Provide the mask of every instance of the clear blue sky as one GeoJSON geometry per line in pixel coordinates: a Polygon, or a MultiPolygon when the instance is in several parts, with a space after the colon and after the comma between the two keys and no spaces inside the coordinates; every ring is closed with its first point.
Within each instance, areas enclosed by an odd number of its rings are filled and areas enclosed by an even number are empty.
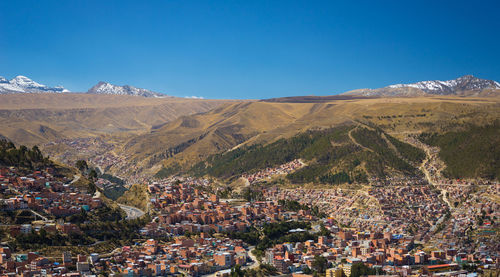
{"type": "Polygon", "coordinates": [[[440,79],[450,79],[467,74],[500,81],[500,1],[276,1],[89,1],[14,1],[0,0],[0,76],[11,78],[17,75],[25,75],[39,82],[51,85],[61,84],[73,91],[85,91],[100,80],[118,84],[128,84],[178,96],[202,96],[206,98],[262,98],[298,95],[323,95],[334,94],[357,88],[376,88],[396,83],[440,79]]]}

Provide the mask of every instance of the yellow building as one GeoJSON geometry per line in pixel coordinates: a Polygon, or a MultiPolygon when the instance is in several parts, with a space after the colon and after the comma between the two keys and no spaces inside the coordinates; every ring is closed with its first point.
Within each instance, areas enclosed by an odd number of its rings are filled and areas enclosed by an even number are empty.
{"type": "Polygon", "coordinates": [[[351,273],[352,264],[350,263],[345,263],[347,264],[342,264],[341,267],[346,277],[350,277],[351,273]]]}
{"type": "Polygon", "coordinates": [[[326,270],[326,277],[332,277],[341,276],[342,269],[340,268],[330,268],[326,270]]]}

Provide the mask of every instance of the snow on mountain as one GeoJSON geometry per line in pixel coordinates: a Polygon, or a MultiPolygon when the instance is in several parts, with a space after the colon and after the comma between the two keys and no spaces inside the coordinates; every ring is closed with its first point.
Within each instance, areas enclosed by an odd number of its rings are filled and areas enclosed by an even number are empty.
{"type": "Polygon", "coordinates": [[[102,94],[125,95],[140,96],[147,97],[169,97],[169,96],[159,93],[148,90],[127,85],[121,86],[115,85],[102,81],[97,84],[88,90],[87,93],[92,94],[102,94]]]}
{"type": "Polygon", "coordinates": [[[51,87],[38,83],[32,80],[27,77],[19,75],[9,81],[5,78],[0,76],[0,94],[19,93],[63,93],[70,91],[61,86],[51,87]]]}
{"type": "Polygon", "coordinates": [[[456,94],[457,91],[473,90],[496,89],[500,89],[500,84],[495,81],[477,78],[471,75],[466,75],[456,79],[445,81],[441,81],[437,80],[433,81],[423,81],[415,83],[409,84],[401,84],[391,85],[386,88],[399,88],[410,87],[419,89],[427,93],[444,95],[451,94],[456,94]]]}
{"type": "Polygon", "coordinates": [[[377,89],[364,89],[351,91],[344,93],[350,95],[375,96],[413,96],[436,95],[449,95],[472,96],[487,96],[491,90],[498,92],[500,89],[500,84],[496,81],[477,78],[471,75],[466,75],[456,79],[444,81],[437,80],[431,81],[424,81],[407,84],[397,84],[377,89]]]}

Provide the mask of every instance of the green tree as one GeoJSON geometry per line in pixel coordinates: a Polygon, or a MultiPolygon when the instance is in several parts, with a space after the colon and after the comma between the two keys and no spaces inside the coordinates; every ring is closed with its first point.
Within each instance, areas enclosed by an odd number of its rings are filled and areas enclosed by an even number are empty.
{"type": "Polygon", "coordinates": [[[96,180],[98,176],[97,171],[95,169],[91,169],[88,175],[89,179],[94,180],[96,180]]]}
{"type": "Polygon", "coordinates": [[[303,268],[302,271],[304,274],[311,274],[312,272],[312,270],[307,266],[303,268]]]}
{"type": "Polygon", "coordinates": [[[318,255],[316,255],[312,263],[312,268],[317,272],[321,273],[325,273],[325,272],[328,267],[328,261],[325,257],[318,255]]]}
{"type": "Polygon", "coordinates": [[[231,273],[230,276],[233,277],[243,277],[245,275],[243,270],[241,269],[241,265],[237,265],[231,269],[231,273]]]}
{"type": "Polygon", "coordinates": [[[84,160],[78,160],[75,165],[77,169],[78,169],[82,172],[86,171],[88,169],[88,165],[86,161],[84,160]]]}
{"type": "MultiPolygon", "coordinates": [[[[354,277],[358,277],[368,275],[373,275],[377,274],[377,271],[374,269],[367,266],[363,263],[356,263],[352,265],[351,270],[351,276],[354,277]]],[[[378,274],[383,274],[383,272],[378,272],[378,274]]]]}

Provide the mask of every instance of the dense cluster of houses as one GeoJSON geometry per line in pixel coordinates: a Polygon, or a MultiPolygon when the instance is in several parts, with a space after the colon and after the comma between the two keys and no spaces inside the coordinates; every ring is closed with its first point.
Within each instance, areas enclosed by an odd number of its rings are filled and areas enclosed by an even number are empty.
{"type": "Polygon", "coordinates": [[[325,221],[326,227],[332,231],[331,237],[320,236],[316,242],[312,240],[304,242],[278,244],[266,250],[263,262],[273,265],[282,273],[302,272],[306,267],[313,268],[316,255],[324,257],[328,262],[327,276],[335,276],[335,272],[342,271],[346,276],[350,276],[350,270],[354,263],[362,263],[374,269],[398,276],[415,276],[430,275],[437,272],[447,272],[451,276],[460,276],[465,273],[459,270],[459,264],[477,262],[494,268],[500,262],[500,258],[493,259],[484,257],[478,260],[476,255],[459,251],[454,248],[448,248],[426,252],[414,250],[416,237],[388,232],[359,232],[348,229],[339,228],[331,223],[331,221],[325,221]]]}
{"type": "Polygon", "coordinates": [[[481,262],[487,259],[493,260],[499,256],[498,249],[499,245],[498,240],[498,236],[500,212],[500,205],[498,201],[500,194],[500,184],[495,184],[466,181],[454,181],[450,183],[440,185],[446,193],[448,201],[453,208],[448,223],[443,225],[443,230],[432,237],[430,243],[442,246],[452,246],[458,249],[466,250],[473,255],[474,260],[481,262]]]}
{"type": "Polygon", "coordinates": [[[64,252],[61,258],[55,262],[32,252],[25,254],[12,254],[8,247],[0,247],[0,275],[5,276],[90,276],[106,270],[118,276],[147,276],[186,275],[197,276],[231,268],[236,265],[245,265],[249,261],[247,251],[241,241],[224,238],[219,239],[207,236],[204,232],[195,238],[179,237],[172,241],[165,243],[150,239],[141,244],[121,247],[109,255],[100,255],[96,253],[89,255],[80,255],[72,256],[70,252],[64,252]]]}
{"type": "Polygon", "coordinates": [[[48,216],[59,217],[63,217],[75,214],[80,213],[82,209],[88,211],[103,206],[102,200],[94,197],[85,191],[70,185],[68,178],[55,178],[53,175],[53,169],[49,168],[39,171],[35,171],[29,174],[21,174],[16,168],[0,168],[0,193],[6,197],[0,200],[1,203],[0,210],[12,211],[19,210],[33,210],[44,214],[48,216]]]}
{"type": "Polygon", "coordinates": [[[4,276],[41,276],[58,275],[60,276],[68,272],[68,267],[72,263],[67,261],[62,263],[54,262],[36,253],[32,252],[25,254],[13,254],[8,247],[0,247],[0,273],[4,276]]]}
{"type": "Polygon", "coordinates": [[[158,236],[166,234],[180,235],[186,232],[192,233],[207,232],[222,232],[245,231],[249,226],[265,222],[271,222],[279,220],[300,219],[313,219],[309,211],[287,211],[275,201],[262,201],[238,203],[231,203],[231,201],[221,201],[216,194],[204,190],[208,181],[196,179],[187,179],[180,182],[176,177],[152,183],[148,187],[150,195],[150,206],[158,215],[153,221],[144,228],[143,233],[150,236],[158,236]]]}
{"type": "Polygon", "coordinates": [[[397,232],[411,232],[416,234],[416,240],[429,240],[423,236],[428,235],[432,228],[436,225],[437,221],[445,215],[448,211],[446,204],[439,200],[439,191],[433,190],[429,185],[414,185],[412,186],[401,186],[379,187],[368,190],[369,195],[375,198],[379,204],[384,216],[383,220],[388,223],[387,228],[397,232]]]}
{"type": "Polygon", "coordinates": [[[248,258],[246,249],[241,241],[224,238],[217,239],[209,236],[205,233],[201,233],[200,235],[192,238],[178,237],[171,242],[165,243],[160,243],[156,240],[150,239],[144,243],[136,246],[125,246],[106,261],[111,271],[120,274],[132,274],[135,276],[154,276],[181,273],[197,276],[210,273],[224,269],[230,268],[238,264],[245,265],[248,258]]]}
{"type": "MultiPolygon", "coordinates": [[[[106,255],[93,254],[72,256],[68,251],[59,259],[43,257],[35,253],[13,254],[8,247],[0,247],[0,276],[71,276],[92,275],[106,270],[118,275],[133,276],[185,275],[198,276],[223,271],[237,265],[245,265],[250,262],[248,248],[242,241],[227,238],[217,233],[244,231],[249,227],[284,220],[299,220],[320,221],[331,232],[331,236],[320,236],[314,241],[280,243],[266,250],[262,262],[272,265],[281,273],[302,276],[305,268],[312,268],[317,256],[323,256],[328,262],[327,277],[338,276],[339,271],[349,277],[354,265],[361,263],[374,269],[402,276],[436,275],[461,276],[467,273],[460,269],[463,263],[477,263],[485,267],[497,267],[500,263],[497,220],[500,216],[500,184],[458,180],[441,180],[432,186],[418,177],[395,177],[382,180],[371,178],[371,185],[361,189],[316,189],[267,187],[260,189],[264,200],[247,202],[241,199],[219,199],[217,191],[207,179],[185,178],[177,177],[148,182],[149,208],[154,217],[140,232],[147,240],[140,244],[123,246],[106,255]],[[310,209],[291,211],[279,204],[279,200],[294,200],[303,205],[316,207],[329,217],[322,219],[313,216],[310,209]],[[427,247],[426,251],[418,250],[427,247]]],[[[0,173],[0,194],[4,196],[0,209],[6,211],[29,210],[54,219],[101,207],[101,200],[68,184],[69,178],[54,178],[51,168],[22,175],[14,168],[1,168],[0,173]]],[[[11,236],[43,229],[50,232],[79,233],[78,226],[60,221],[56,224],[44,222],[9,226],[11,236]]],[[[250,183],[294,170],[303,164],[297,160],[280,167],[244,176],[250,183]]],[[[300,229],[293,232],[317,232],[317,228],[308,231],[300,229]]]]}
{"type": "Polygon", "coordinates": [[[436,264],[449,263],[476,263],[491,267],[497,267],[500,262],[500,254],[498,250],[498,222],[494,221],[500,217],[500,184],[480,181],[444,181],[439,189],[429,185],[416,184],[412,186],[406,185],[409,180],[395,178],[396,184],[391,186],[374,185],[365,190],[327,189],[266,189],[265,196],[267,200],[291,199],[306,205],[315,205],[328,214],[328,222],[334,234],[334,248],[343,247],[340,252],[336,249],[324,248],[324,243],[310,243],[309,248],[301,244],[287,244],[271,250],[278,259],[270,263],[288,272],[300,271],[304,266],[309,265],[315,254],[323,255],[342,269],[342,265],[339,261],[351,257],[359,259],[361,250],[361,261],[367,264],[379,266],[405,276],[413,273],[408,265],[418,265],[435,266],[430,272],[439,268],[436,264]],[[430,252],[414,251],[411,256],[408,251],[413,249],[414,242],[426,246],[431,246],[438,251],[430,252]],[[399,255],[389,254],[395,246],[406,251],[397,250],[399,255]],[[330,224],[340,224],[348,229],[340,229],[330,224]],[[360,235],[365,241],[359,245],[360,235]],[[381,239],[382,233],[385,244],[381,239]],[[355,229],[359,233],[352,233],[355,229]],[[390,236],[386,234],[399,234],[390,236]],[[384,249],[381,254],[380,248],[384,249]]]}
{"type": "Polygon", "coordinates": [[[77,160],[82,159],[91,161],[92,164],[97,165],[104,169],[108,166],[116,162],[116,158],[111,151],[114,147],[113,145],[106,142],[101,137],[88,137],[86,138],[60,139],[53,142],[50,142],[44,145],[44,151],[51,156],[57,156],[57,159],[67,164],[74,164],[77,160]],[[61,153],[59,151],[61,145],[68,150],[61,153]],[[57,150],[53,152],[51,150],[54,146],[57,150]]]}
{"type": "Polygon", "coordinates": [[[267,199],[291,199],[307,205],[314,205],[319,207],[321,211],[334,218],[341,224],[363,230],[383,232],[386,228],[396,232],[417,234],[417,240],[426,239],[422,236],[427,235],[431,229],[448,211],[447,206],[439,200],[439,192],[426,185],[397,185],[393,186],[376,186],[362,190],[350,190],[338,188],[332,189],[274,189],[267,190],[265,195],[267,199]]]}

